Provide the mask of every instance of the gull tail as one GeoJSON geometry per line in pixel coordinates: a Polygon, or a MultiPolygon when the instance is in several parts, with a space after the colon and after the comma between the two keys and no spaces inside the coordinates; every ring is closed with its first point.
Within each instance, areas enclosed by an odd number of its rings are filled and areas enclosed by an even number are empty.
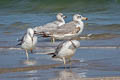
{"type": "Polygon", "coordinates": [[[46,55],[52,55],[52,58],[55,58],[56,56],[56,54],[54,53],[49,53],[46,55]]]}
{"type": "Polygon", "coordinates": [[[49,53],[46,55],[54,55],[56,53],[49,53]]]}
{"type": "Polygon", "coordinates": [[[16,46],[22,45],[21,41],[20,44],[19,42],[16,46]]]}
{"type": "Polygon", "coordinates": [[[19,43],[15,45],[17,46],[20,45],[22,45],[22,40],[18,40],[19,43]]]}
{"type": "Polygon", "coordinates": [[[56,58],[56,57],[55,53],[52,57],[52,58],[56,58]]]}
{"type": "Polygon", "coordinates": [[[39,34],[43,36],[41,37],[50,37],[49,34],[44,33],[46,32],[42,32],[39,34]]]}

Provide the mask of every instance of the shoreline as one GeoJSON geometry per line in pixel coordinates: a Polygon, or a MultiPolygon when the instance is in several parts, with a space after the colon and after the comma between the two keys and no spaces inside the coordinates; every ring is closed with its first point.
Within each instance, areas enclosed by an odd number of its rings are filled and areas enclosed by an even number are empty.
{"type": "Polygon", "coordinates": [[[96,78],[80,78],[76,80],[120,80],[120,77],[100,77],[96,78]]]}

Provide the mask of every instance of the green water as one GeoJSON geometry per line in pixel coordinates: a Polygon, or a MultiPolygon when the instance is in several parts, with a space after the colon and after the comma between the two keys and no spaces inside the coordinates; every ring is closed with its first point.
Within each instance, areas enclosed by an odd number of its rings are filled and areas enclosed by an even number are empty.
{"type": "Polygon", "coordinates": [[[10,13],[32,13],[47,12],[62,12],[60,11],[65,12],[91,12],[104,11],[108,11],[112,9],[113,12],[114,9],[118,9],[120,8],[119,4],[120,6],[120,0],[74,0],[76,1],[72,0],[1,0],[0,3],[0,10],[4,12],[4,11],[10,13]]]}

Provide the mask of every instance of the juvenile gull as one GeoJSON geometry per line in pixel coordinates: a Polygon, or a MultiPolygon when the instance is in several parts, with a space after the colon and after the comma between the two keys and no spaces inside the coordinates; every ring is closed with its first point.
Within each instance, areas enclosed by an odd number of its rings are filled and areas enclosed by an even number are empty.
{"type": "Polygon", "coordinates": [[[73,55],[75,54],[76,50],[80,45],[80,42],[76,40],[70,40],[66,41],[62,43],[60,43],[56,49],[55,53],[49,53],[53,55],[52,58],[59,58],[63,60],[65,68],[66,66],[65,67],[66,63],[66,59],[70,60],[73,55]]]}
{"type": "Polygon", "coordinates": [[[51,37],[53,42],[56,40],[54,39],[63,39],[67,38],[71,39],[73,37],[79,36],[83,30],[84,28],[84,24],[82,20],[87,20],[89,19],[78,14],[75,14],[73,17],[73,21],[70,22],[65,24],[66,25],[63,25],[58,28],[54,30],[44,32],[43,36],[44,35],[50,37],[51,37]]]}
{"type": "Polygon", "coordinates": [[[29,60],[28,51],[29,49],[32,53],[32,51],[35,47],[37,42],[37,37],[33,34],[35,34],[32,28],[28,28],[27,31],[27,33],[23,36],[21,40],[18,40],[21,42],[17,45],[21,45],[21,46],[25,51],[27,58],[27,60],[29,60]]]}
{"type": "Polygon", "coordinates": [[[35,31],[37,32],[35,33],[41,33],[42,35],[42,32],[51,30],[56,29],[56,28],[61,26],[65,24],[65,22],[64,18],[65,18],[67,17],[62,14],[64,13],[58,13],[56,16],[56,18],[57,20],[46,24],[42,26],[35,27],[34,30],[35,31]]]}

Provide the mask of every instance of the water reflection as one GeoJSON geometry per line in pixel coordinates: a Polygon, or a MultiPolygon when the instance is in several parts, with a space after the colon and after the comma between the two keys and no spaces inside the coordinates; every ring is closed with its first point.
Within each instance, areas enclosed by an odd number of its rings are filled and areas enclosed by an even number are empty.
{"type": "Polygon", "coordinates": [[[35,60],[25,60],[21,62],[23,63],[21,64],[29,65],[27,66],[34,65],[37,63],[35,60]]]}
{"type": "Polygon", "coordinates": [[[86,73],[85,72],[77,73],[73,72],[71,69],[67,70],[65,68],[65,70],[58,72],[58,74],[56,78],[50,79],[51,80],[80,80],[80,78],[86,77],[86,73]]]}
{"type": "MultiPolygon", "coordinates": [[[[39,78],[37,74],[37,77],[36,75],[38,71],[39,70],[30,70],[32,71],[28,71],[24,74],[27,74],[25,75],[27,78],[27,80],[37,80],[39,78]]],[[[24,76],[24,78],[25,78],[25,77],[24,76]]]]}

